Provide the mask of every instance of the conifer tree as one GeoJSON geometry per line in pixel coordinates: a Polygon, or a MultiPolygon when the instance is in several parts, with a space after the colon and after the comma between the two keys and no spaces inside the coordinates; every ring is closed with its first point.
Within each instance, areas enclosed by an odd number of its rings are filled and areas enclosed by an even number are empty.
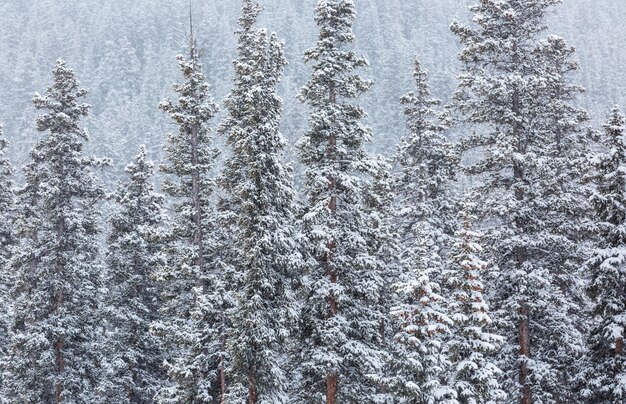
{"type": "Polygon", "coordinates": [[[73,402],[95,402],[99,359],[97,338],[98,316],[98,298],[102,268],[98,260],[98,240],[100,235],[98,206],[104,195],[101,185],[92,172],[102,161],[85,155],[82,148],[89,137],[79,122],[89,114],[90,105],[79,103],[88,92],[80,87],[74,73],[59,59],[53,72],[53,82],[44,95],[36,94],[32,102],[41,113],[36,120],[37,130],[43,134],[31,153],[31,161],[25,168],[26,185],[18,191],[16,227],[17,241],[9,267],[13,274],[11,297],[13,304],[10,353],[4,362],[4,400],[11,403],[40,402],[50,403],[73,402]]]}
{"type": "Polygon", "coordinates": [[[442,102],[431,98],[427,72],[416,58],[414,65],[415,90],[401,98],[407,121],[407,133],[400,143],[396,157],[397,171],[393,184],[395,197],[396,221],[400,240],[399,249],[400,275],[394,282],[399,294],[399,305],[393,308],[392,315],[397,321],[395,338],[397,351],[392,360],[390,376],[386,382],[393,391],[406,402],[441,402],[452,397],[452,393],[443,383],[442,374],[448,365],[442,350],[444,337],[450,330],[451,321],[447,313],[442,284],[442,275],[447,263],[447,251],[451,247],[455,221],[455,200],[450,189],[456,176],[457,160],[454,149],[444,136],[449,123],[445,114],[436,109],[442,102]]]}
{"type": "Polygon", "coordinates": [[[288,380],[283,368],[283,354],[294,318],[295,300],[290,279],[295,269],[301,267],[295,242],[292,181],[290,169],[281,161],[286,141],[279,131],[282,101],[275,92],[285,65],[283,46],[273,33],[268,40],[265,30],[254,27],[261,8],[250,0],[244,0],[239,32],[238,57],[234,62],[235,72],[234,87],[225,102],[229,115],[220,127],[220,132],[226,135],[231,154],[227,159],[220,180],[226,199],[237,202],[238,210],[228,212],[232,217],[231,236],[234,243],[228,247],[233,251],[231,264],[239,275],[237,304],[232,313],[232,340],[228,342],[232,365],[229,375],[231,385],[228,396],[233,402],[262,403],[285,403],[288,380]]]}
{"type": "Polygon", "coordinates": [[[112,196],[114,212],[110,220],[111,232],[108,239],[106,286],[108,290],[104,300],[104,317],[107,329],[103,349],[103,372],[99,388],[101,401],[105,403],[151,403],[166,378],[162,366],[164,357],[158,341],[150,330],[151,323],[155,321],[158,313],[160,296],[157,284],[152,277],[155,270],[164,264],[161,250],[162,228],[164,217],[164,197],[156,192],[151,182],[153,174],[153,163],[147,160],[146,149],[142,146],[133,162],[127,166],[126,171],[129,178],[126,183],[120,183],[112,196]]]}
{"type": "MultiPolygon", "coordinates": [[[[11,177],[14,171],[6,153],[8,146],[8,141],[3,135],[3,128],[0,124],[0,302],[0,358],[4,357],[8,352],[7,348],[9,343],[8,335],[10,320],[10,306],[8,294],[8,288],[11,283],[7,263],[10,258],[10,248],[13,242],[13,232],[11,227],[14,196],[14,187],[11,177]]],[[[0,387],[2,384],[2,374],[0,374],[0,387]]]]}
{"type": "Polygon", "coordinates": [[[619,108],[615,106],[604,128],[604,133],[600,143],[607,149],[591,158],[592,172],[587,178],[591,183],[589,199],[595,211],[594,232],[597,236],[591,256],[586,266],[590,273],[591,283],[588,289],[592,302],[593,326],[588,340],[589,350],[589,368],[584,370],[585,376],[585,396],[589,403],[616,403],[626,400],[626,352],[624,352],[624,342],[626,326],[626,272],[624,264],[626,260],[626,156],[625,119],[619,108]]]}
{"type": "Polygon", "coordinates": [[[446,342],[446,354],[451,363],[448,384],[455,394],[456,403],[465,404],[489,403],[504,402],[506,395],[500,388],[499,379],[501,372],[494,363],[497,351],[503,338],[488,331],[492,324],[488,306],[483,296],[484,287],[482,279],[490,264],[481,259],[482,248],[476,240],[481,236],[471,230],[471,223],[475,220],[465,209],[462,213],[462,227],[456,233],[456,240],[451,252],[452,259],[451,266],[444,273],[447,285],[452,292],[449,301],[449,310],[453,324],[450,337],[446,342]]]}
{"type": "Polygon", "coordinates": [[[358,75],[358,70],[368,64],[365,59],[347,48],[355,39],[352,29],[356,11],[352,0],[320,0],[317,5],[315,19],[321,31],[317,45],[305,52],[305,61],[313,63],[313,76],[300,92],[300,99],[312,109],[309,120],[310,129],[298,143],[300,159],[306,171],[305,190],[307,199],[303,219],[304,235],[311,260],[306,277],[299,370],[302,376],[294,398],[297,402],[325,400],[329,404],[340,402],[374,402],[377,396],[368,376],[380,372],[384,356],[379,328],[383,315],[379,306],[383,278],[377,262],[368,245],[368,217],[366,195],[376,169],[376,162],[363,148],[371,138],[371,130],[361,122],[366,112],[352,100],[369,89],[371,82],[358,75]]]}
{"type": "Polygon", "coordinates": [[[440,276],[444,266],[435,240],[429,238],[429,234],[417,228],[412,254],[410,273],[405,268],[400,276],[400,282],[395,283],[399,296],[399,304],[391,309],[391,315],[397,322],[397,330],[394,338],[398,346],[392,365],[392,376],[385,382],[401,403],[433,403],[450,402],[454,397],[453,391],[445,385],[445,377],[449,364],[444,352],[443,337],[451,332],[452,321],[448,315],[441,285],[431,279],[440,276]]]}
{"type": "Polygon", "coordinates": [[[189,59],[181,55],[177,57],[184,82],[173,87],[178,96],[177,102],[167,99],[160,104],[160,108],[178,125],[178,131],[170,135],[166,147],[166,162],[160,170],[169,176],[163,185],[164,192],[173,199],[174,218],[168,237],[168,263],[157,272],[157,279],[162,281],[164,303],[161,312],[161,318],[153,324],[154,332],[163,337],[171,356],[167,360],[167,368],[172,384],[165,386],[159,393],[157,401],[167,403],[193,402],[202,403],[223,402],[226,389],[226,356],[223,335],[225,308],[224,278],[219,264],[218,249],[216,245],[216,215],[212,197],[215,186],[212,170],[218,153],[213,144],[210,127],[211,120],[217,114],[218,108],[213,99],[200,63],[195,37],[191,29],[189,59]]]}
{"type": "Polygon", "coordinates": [[[398,218],[403,244],[410,244],[415,237],[416,229],[428,224],[428,228],[437,233],[435,237],[449,240],[455,232],[455,222],[456,202],[451,189],[458,171],[458,158],[455,148],[445,137],[450,124],[448,115],[438,109],[442,101],[431,98],[430,87],[428,81],[428,71],[422,67],[417,57],[414,63],[414,77],[416,89],[400,99],[405,108],[407,133],[402,139],[398,147],[396,158],[398,170],[394,183],[394,187],[398,208],[398,218]]]}
{"type": "Polygon", "coordinates": [[[539,37],[544,30],[546,13],[560,0],[506,1],[498,2],[483,0],[470,8],[475,13],[474,26],[464,26],[456,22],[451,27],[464,46],[460,54],[463,69],[458,90],[454,97],[454,105],[466,122],[475,125],[475,133],[465,138],[463,144],[466,150],[476,150],[478,157],[467,168],[467,173],[480,181],[475,190],[481,225],[485,225],[488,256],[500,270],[488,283],[495,307],[494,318],[498,333],[505,338],[497,365],[504,371],[503,389],[511,394],[512,401],[519,397],[521,404],[567,402],[572,401],[571,364],[582,352],[581,335],[577,319],[576,292],[580,285],[572,268],[579,257],[575,246],[576,218],[584,204],[575,190],[574,182],[580,174],[577,155],[582,153],[580,125],[585,115],[570,105],[579,89],[570,85],[569,74],[575,65],[570,62],[572,52],[561,39],[541,41],[539,37]]]}

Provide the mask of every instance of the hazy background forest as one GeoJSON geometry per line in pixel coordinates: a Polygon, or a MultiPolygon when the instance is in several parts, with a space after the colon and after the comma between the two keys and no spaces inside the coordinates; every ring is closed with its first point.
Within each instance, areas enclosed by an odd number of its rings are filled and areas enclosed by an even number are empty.
{"type": "MultiPolygon", "coordinates": [[[[171,125],[156,105],[168,95],[179,74],[175,55],[184,51],[188,22],[188,0],[3,0],[0,5],[0,120],[12,145],[10,153],[19,167],[35,141],[33,94],[46,90],[56,58],[64,58],[76,72],[81,83],[92,91],[87,99],[94,107],[87,126],[91,135],[90,148],[99,155],[113,158],[113,167],[106,176],[116,177],[135,153],[139,144],[146,144],[153,158],[157,158],[171,125]]],[[[448,28],[452,20],[468,21],[471,17],[466,7],[475,0],[357,0],[356,46],[367,55],[371,63],[368,73],[377,85],[362,100],[369,114],[368,122],[375,130],[374,149],[389,156],[405,129],[399,97],[412,88],[412,60],[416,53],[430,71],[434,94],[447,101],[455,87],[458,68],[455,56],[460,46],[448,28]]],[[[550,19],[549,33],[561,35],[578,50],[577,56],[582,66],[578,80],[588,91],[579,101],[589,111],[594,124],[602,121],[615,103],[626,106],[626,7],[623,0],[565,0],[550,19]]],[[[306,127],[306,112],[295,98],[310,69],[301,62],[302,51],[314,44],[317,32],[313,17],[316,0],[263,0],[262,26],[277,32],[285,42],[289,63],[280,93],[284,100],[283,132],[293,143],[306,127]]],[[[233,0],[194,0],[193,13],[206,72],[216,100],[221,101],[229,90],[232,73],[231,61],[235,55],[235,32],[241,2],[233,0]]]]}

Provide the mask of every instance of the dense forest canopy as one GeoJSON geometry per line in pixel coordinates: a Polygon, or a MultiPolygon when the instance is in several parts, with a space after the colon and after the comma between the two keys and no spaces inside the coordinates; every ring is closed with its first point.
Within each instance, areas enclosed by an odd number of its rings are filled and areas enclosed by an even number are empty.
{"type": "Polygon", "coordinates": [[[0,403],[179,404],[503,404],[626,403],[626,119],[619,104],[626,104],[623,0],[427,0],[178,0],[172,1],[12,0],[0,6],[0,403]]]}

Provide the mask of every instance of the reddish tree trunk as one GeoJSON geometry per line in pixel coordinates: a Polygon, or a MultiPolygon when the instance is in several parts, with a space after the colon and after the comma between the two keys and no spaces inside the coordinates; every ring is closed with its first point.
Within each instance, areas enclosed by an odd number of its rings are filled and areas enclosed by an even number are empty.
{"type": "Polygon", "coordinates": [[[250,371],[249,378],[249,399],[248,403],[251,404],[256,404],[257,400],[256,388],[255,387],[256,382],[254,374],[250,371]]]}
{"type": "Polygon", "coordinates": [[[520,400],[521,404],[532,404],[532,398],[530,386],[528,383],[529,371],[526,359],[530,358],[529,324],[528,317],[529,313],[527,307],[523,306],[520,311],[522,318],[519,324],[519,341],[520,355],[524,357],[522,362],[520,364],[519,382],[521,386],[521,398],[520,400]]]}
{"type": "Polygon", "coordinates": [[[326,390],[326,404],[336,404],[337,402],[338,380],[338,376],[334,374],[328,374],[326,382],[327,387],[326,390]]]}
{"type": "MultiPolygon", "coordinates": [[[[326,404],[336,404],[337,400],[338,382],[339,378],[337,374],[332,372],[327,375],[326,382],[326,404]]],[[[336,240],[332,239],[327,244],[328,251],[325,258],[326,271],[332,284],[337,282],[337,274],[332,265],[333,258],[337,245],[336,240]]],[[[336,193],[337,181],[334,176],[329,176],[328,181],[328,189],[330,196],[328,206],[331,216],[335,217],[337,210],[337,200],[336,193]]],[[[337,138],[335,133],[331,129],[331,133],[329,137],[329,142],[327,152],[327,157],[330,162],[336,160],[336,156],[337,138]]],[[[329,317],[337,316],[338,308],[336,299],[331,291],[329,298],[329,317]]],[[[336,93],[332,81],[330,87],[329,100],[331,104],[336,104],[336,93]]]]}

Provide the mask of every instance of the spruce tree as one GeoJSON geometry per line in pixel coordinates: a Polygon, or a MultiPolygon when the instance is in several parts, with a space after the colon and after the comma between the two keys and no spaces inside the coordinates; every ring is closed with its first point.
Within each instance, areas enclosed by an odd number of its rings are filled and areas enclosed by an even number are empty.
{"type": "Polygon", "coordinates": [[[225,322],[224,279],[219,262],[219,250],[216,245],[216,217],[213,196],[215,183],[212,172],[218,152],[214,147],[210,127],[212,118],[217,114],[218,108],[213,99],[200,63],[196,41],[192,29],[188,59],[181,55],[177,57],[184,79],[184,83],[174,85],[174,91],[179,94],[177,102],[167,99],[160,104],[160,108],[178,125],[178,131],[170,135],[166,147],[166,162],[160,170],[169,177],[163,184],[163,191],[173,199],[173,219],[168,237],[167,255],[168,263],[155,274],[162,284],[164,302],[161,311],[161,318],[153,324],[154,332],[164,338],[165,348],[169,353],[167,368],[171,383],[159,391],[158,402],[177,403],[183,402],[204,403],[221,402],[226,392],[226,356],[223,338],[223,326],[225,322]]]}
{"type": "Polygon", "coordinates": [[[447,313],[441,276],[447,264],[447,253],[451,246],[456,220],[454,215],[456,204],[452,189],[458,167],[455,149],[445,136],[449,126],[448,116],[437,110],[441,101],[431,98],[427,72],[416,58],[414,65],[414,77],[416,89],[400,99],[405,108],[407,133],[400,142],[396,158],[397,171],[393,184],[395,199],[396,222],[400,240],[399,249],[400,275],[394,282],[399,294],[399,305],[393,308],[392,315],[397,321],[395,338],[397,351],[392,361],[392,375],[386,382],[393,391],[406,402],[440,402],[451,398],[452,391],[445,386],[441,374],[446,371],[448,364],[442,350],[444,338],[449,332],[452,323],[447,313]]]}
{"type": "Polygon", "coordinates": [[[444,273],[447,285],[452,292],[449,299],[449,310],[453,323],[450,336],[446,343],[446,353],[449,360],[451,373],[448,380],[449,387],[454,390],[456,402],[463,404],[489,403],[504,402],[507,396],[500,388],[499,379],[501,372],[494,363],[496,353],[503,338],[488,331],[492,324],[488,306],[483,295],[484,288],[482,278],[491,266],[481,259],[482,247],[478,242],[480,235],[470,229],[474,219],[467,210],[463,210],[461,219],[463,227],[457,231],[454,245],[451,252],[451,265],[444,273]]]}
{"type": "Polygon", "coordinates": [[[232,331],[228,349],[233,363],[228,377],[231,382],[228,396],[233,402],[262,403],[272,404],[285,402],[288,382],[284,369],[283,356],[294,318],[295,300],[290,279],[295,269],[301,266],[295,239],[292,180],[290,169],[282,161],[286,141],[279,131],[282,101],[275,92],[286,63],[282,44],[273,33],[268,40],[265,30],[254,28],[261,7],[249,0],[244,0],[238,35],[238,58],[234,61],[235,72],[234,87],[225,102],[229,115],[220,127],[220,132],[226,135],[231,154],[226,160],[220,183],[225,193],[224,200],[236,201],[238,209],[227,213],[232,218],[231,235],[233,242],[229,247],[232,252],[231,264],[240,276],[236,296],[238,302],[232,313],[232,331]]]}
{"type": "MultiPolygon", "coordinates": [[[[401,98],[401,103],[405,106],[406,126],[407,133],[400,142],[395,159],[398,171],[394,180],[394,190],[398,212],[397,216],[403,244],[407,250],[415,236],[416,229],[423,228],[425,224],[436,233],[435,238],[447,239],[448,248],[455,231],[456,211],[456,203],[452,187],[458,173],[458,153],[452,143],[447,140],[446,135],[451,121],[445,112],[439,110],[441,101],[431,97],[430,87],[428,81],[428,71],[424,69],[416,57],[414,64],[414,78],[416,89],[401,98]]],[[[442,249],[447,245],[443,241],[442,249]]]]}
{"type": "Polygon", "coordinates": [[[446,300],[442,293],[441,285],[431,280],[441,276],[444,265],[437,246],[437,241],[430,238],[430,234],[417,228],[411,254],[411,264],[410,271],[404,268],[399,281],[394,285],[398,290],[399,298],[398,305],[392,308],[391,315],[397,322],[394,339],[398,347],[393,360],[391,370],[394,374],[385,381],[400,403],[431,403],[450,402],[454,397],[453,391],[445,385],[445,375],[449,366],[444,350],[443,340],[445,335],[449,334],[452,321],[447,313],[446,300]]]}
{"type": "Polygon", "coordinates": [[[9,357],[4,360],[4,400],[11,403],[40,402],[50,403],[71,402],[95,402],[99,355],[97,330],[99,325],[98,300],[102,267],[99,262],[100,216],[98,206],[104,195],[101,185],[91,171],[103,161],[84,155],[83,148],[89,136],[81,126],[81,119],[87,117],[90,107],[80,101],[88,92],[80,87],[73,71],[67,67],[64,61],[59,60],[53,72],[53,82],[44,95],[35,95],[33,103],[41,112],[36,121],[37,130],[43,134],[31,153],[31,161],[25,168],[26,185],[18,191],[16,227],[17,242],[9,266],[13,276],[10,294],[13,304],[13,316],[9,357]]]}
{"type": "MultiPolygon", "coordinates": [[[[10,306],[8,293],[8,289],[11,282],[7,265],[10,258],[10,248],[13,243],[13,232],[11,224],[13,219],[14,187],[11,177],[14,171],[13,167],[10,162],[7,155],[7,150],[9,145],[7,140],[3,135],[3,128],[0,124],[0,303],[0,358],[3,358],[8,352],[7,348],[9,343],[8,335],[10,320],[10,306]]],[[[0,374],[0,386],[2,386],[2,374],[0,374]]]]}
{"type": "Polygon", "coordinates": [[[164,217],[164,197],[156,192],[151,182],[153,174],[153,163],[147,160],[146,149],[142,146],[133,162],[126,167],[128,178],[126,183],[120,183],[112,197],[114,212],[110,219],[111,232],[108,239],[106,287],[108,291],[104,299],[104,318],[107,329],[103,349],[103,372],[99,389],[101,401],[105,403],[151,403],[165,379],[162,367],[164,356],[158,341],[150,330],[151,323],[157,319],[160,296],[158,286],[152,276],[155,270],[163,265],[163,256],[161,250],[162,228],[164,217]]]}
{"type": "Polygon", "coordinates": [[[626,270],[625,265],[626,253],[626,156],[625,119],[619,108],[615,106],[604,128],[604,133],[600,142],[606,149],[592,157],[592,172],[587,178],[591,183],[589,198],[595,213],[593,230],[597,237],[591,256],[586,266],[590,274],[591,283],[588,288],[592,303],[593,326],[588,339],[589,351],[589,369],[584,369],[585,381],[585,396],[589,403],[612,403],[623,402],[626,398],[626,353],[624,347],[626,324],[626,270]]]}
{"type": "Polygon", "coordinates": [[[306,247],[310,256],[305,285],[299,358],[301,379],[294,396],[295,401],[358,402],[373,402],[376,398],[376,391],[368,376],[380,372],[384,355],[379,327],[384,316],[379,307],[383,277],[368,243],[368,214],[366,196],[376,169],[376,160],[365,151],[364,146],[371,138],[371,130],[362,123],[365,113],[353,100],[368,90],[372,82],[361,77],[357,71],[367,65],[367,60],[347,48],[355,39],[352,29],[356,11],[352,0],[320,0],[317,5],[315,20],[320,29],[317,45],[305,52],[305,61],[313,64],[313,76],[300,92],[300,99],[310,107],[309,130],[298,143],[300,159],[305,168],[305,191],[307,199],[302,220],[306,247]]]}
{"type": "Polygon", "coordinates": [[[477,213],[485,230],[488,256],[500,270],[488,283],[493,306],[498,308],[493,314],[498,333],[505,338],[497,365],[504,371],[503,389],[510,393],[512,401],[519,397],[521,404],[565,402],[572,401],[571,364],[583,351],[577,315],[582,311],[575,303],[579,282],[573,268],[580,258],[576,246],[576,222],[584,205],[576,191],[575,183],[580,175],[579,157],[584,147],[579,125],[586,117],[571,105],[579,88],[570,84],[569,76],[575,65],[570,62],[572,51],[560,40],[540,41],[540,35],[545,29],[546,14],[559,0],[507,1],[495,2],[484,0],[470,8],[475,13],[474,26],[464,26],[456,22],[451,27],[464,46],[460,54],[463,70],[453,104],[467,123],[475,125],[475,132],[463,140],[464,149],[478,152],[465,171],[476,179],[477,213]]]}

